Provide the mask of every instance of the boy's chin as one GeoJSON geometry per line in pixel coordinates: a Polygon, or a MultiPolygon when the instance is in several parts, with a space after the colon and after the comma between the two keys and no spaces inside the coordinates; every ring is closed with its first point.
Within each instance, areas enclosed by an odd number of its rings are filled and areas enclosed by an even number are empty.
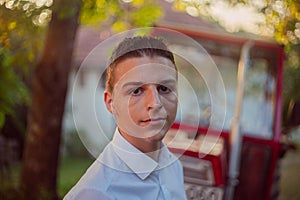
{"type": "Polygon", "coordinates": [[[164,130],[158,130],[160,131],[155,130],[157,131],[152,131],[146,135],[149,137],[145,137],[149,140],[154,141],[159,141],[163,140],[163,139],[165,136],[166,135],[166,131],[164,130]]]}
{"type": "MultiPolygon", "coordinates": [[[[128,134],[134,137],[142,139],[144,138],[145,139],[158,140],[162,140],[166,134],[168,130],[168,128],[166,127],[159,127],[150,126],[146,127],[141,127],[129,128],[125,129],[128,134]]],[[[124,130],[123,128],[122,130],[124,130]]]]}

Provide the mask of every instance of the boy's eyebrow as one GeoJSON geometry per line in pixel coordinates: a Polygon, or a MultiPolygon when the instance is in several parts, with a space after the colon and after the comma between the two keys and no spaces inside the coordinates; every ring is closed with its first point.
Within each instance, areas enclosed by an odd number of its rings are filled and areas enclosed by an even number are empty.
{"type": "Polygon", "coordinates": [[[158,84],[169,84],[167,83],[176,84],[177,82],[177,80],[175,79],[166,79],[168,80],[164,80],[158,84]]]}
{"type": "Polygon", "coordinates": [[[140,86],[145,84],[145,83],[138,81],[134,82],[136,81],[131,81],[133,82],[128,82],[126,83],[122,86],[123,88],[129,86],[140,86]]]}
{"type": "MultiPolygon", "coordinates": [[[[122,86],[123,88],[129,86],[140,86],[148,84],[152,84],[151,83],[147,83],[139,81],[131,81],[133,82],[128,82],[126,83],[122,86]]],[[[165,80],[164,80],[158,83],[152,83],[155,84],[159,84],[157,85],[162,84],[171,84],[169,83],[174,84],[177,82],[176,79],[167,79],[165,80]]]]}

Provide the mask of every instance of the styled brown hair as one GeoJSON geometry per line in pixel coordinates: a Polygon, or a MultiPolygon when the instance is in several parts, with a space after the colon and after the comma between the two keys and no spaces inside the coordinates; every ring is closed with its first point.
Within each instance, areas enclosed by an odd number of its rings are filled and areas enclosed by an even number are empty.
{"type": "Polygon", "coordinates": [[[130,38],[125,38],[117,47],[113,52],[111,57],[109,61],[109,64],[106,71],[106,88],[109,92],[113,92],[114,74],[113,76],[114,70],[118,63],[128,58],[148,56],[149,57],[160,56],[169,59],[174,65],[176,70],[177,70],[173,54],[168,48],[162,39],[148,36],[137,36],[130,38]]]}

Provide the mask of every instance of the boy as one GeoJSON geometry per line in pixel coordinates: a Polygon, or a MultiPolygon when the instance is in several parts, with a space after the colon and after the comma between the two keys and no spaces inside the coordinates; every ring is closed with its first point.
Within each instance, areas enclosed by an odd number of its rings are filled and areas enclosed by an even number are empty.
{"type": "Polygon", "coordinates": [[[113,53],[107,71],[106,91],[104,93],[104,101],[109,112],[113,114],[117,123],[117,127],[113,139],[106,147],[99,157],[90,167],[85,174],[65,197],[64,200],[75,199],[89,199],[93,200],[108,199],[128,199],[132,200],[137,199],[151,200],[158,199],[186,199],[184,188],[183,173],[182,166],[176,157],[169,152],[167,148],[161,141],[175,119],[177,108],[177,70],[173,55],[162,41],[162,40],[151,37],[139,37],[127,38],[120,43],[113,53]]]}

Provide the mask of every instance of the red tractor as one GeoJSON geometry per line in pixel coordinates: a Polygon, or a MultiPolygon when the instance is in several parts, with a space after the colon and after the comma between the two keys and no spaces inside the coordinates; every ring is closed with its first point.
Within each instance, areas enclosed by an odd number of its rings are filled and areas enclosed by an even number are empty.
{"type": "MultiPolygon", "coordinates": [[[[184,89],[184,107],[190,106],[189,112],[180,114],[186,120],[178,119],[166,136],[165,141],[171,151],[179,156],[182,162],[184,169],[186,191],[188,199],[211,200],[231,199],[242,200],[258,200],[277,199],[279,192],[279,184],[280,162],[289,144],[283,141],[284,135],[282,128],[282,101],[284,53],[282,47],[274,42],[224,34],[218,34],[185,29],[181,30],[177,28],[176,30],[187,35],[202,46],[211,57],[222,77],[226,95],[226,112],[222,128],[211,126],[212,120],[211,112],[212,106],[210,92],[205,85],[210,81],[216,81],[213,74],[206,80],[193,70],[192,64],[180,58],[176,58],[180,74],[186,74],[190,80],[191,90],[184,89]],[[200,111],[199,123],[190,124],[188,118],[193,119],[193,114],[198,114],[192,105],[188,101],[190,95],[196,95],[200,111]]],[[[197,56],[197,51],[184,42],[179,40],[169,32],[168,37],[174,38],[171,45],[176,45],[188,53],[197,56]]],[[[293,116],[293,125],[299,124],[299,113],[292,110],[293,116]]],[[[216,110],[220,108],[214,106],[216,110]]]]}

